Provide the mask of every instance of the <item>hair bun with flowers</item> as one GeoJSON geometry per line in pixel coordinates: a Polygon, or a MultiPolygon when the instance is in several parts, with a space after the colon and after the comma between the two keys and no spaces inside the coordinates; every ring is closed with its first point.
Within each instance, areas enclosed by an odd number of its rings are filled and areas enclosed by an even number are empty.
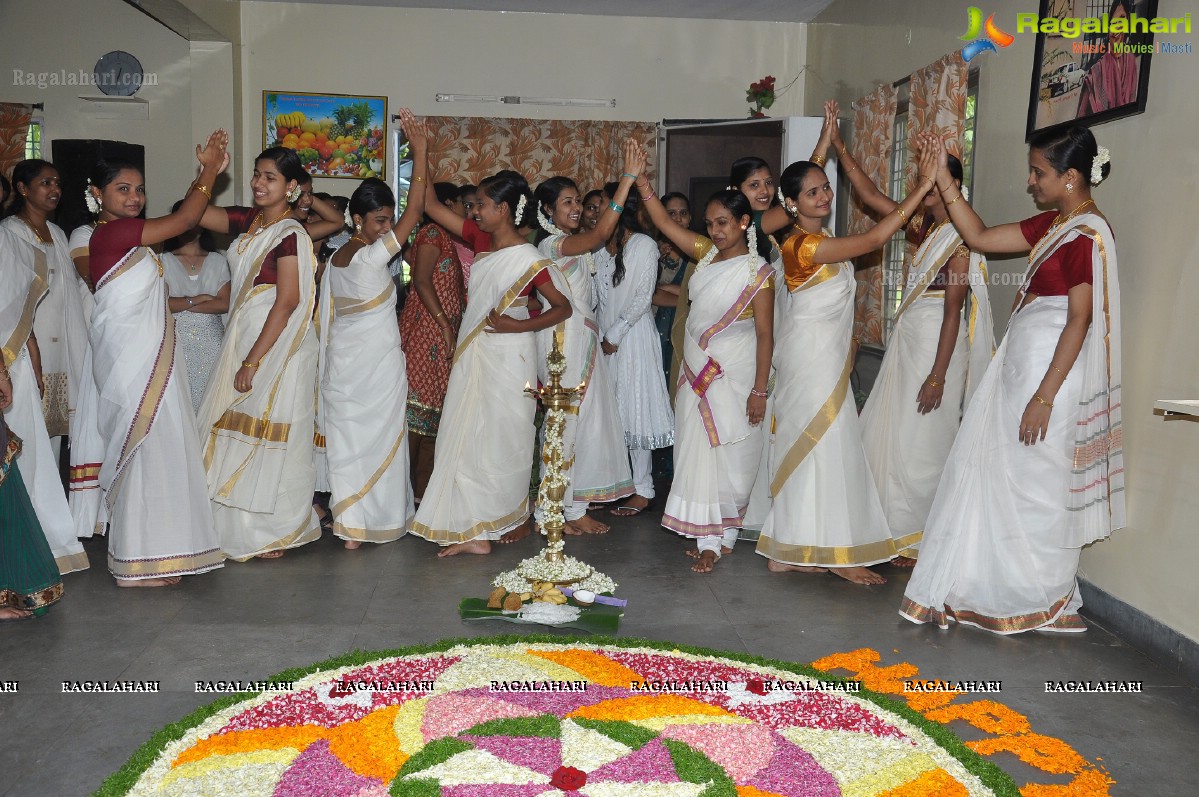
{"type": "Polygon", "coordinates": [[[90,214],[94,216],[98,215],[102,208],[102,203],[95,197],[91,191],[92,181],[87,177],[84,193],[84,202],[90,214]]]}
{"type": "Polygon", "coordinates": [[[536,215],[539,224],[543,230],[552,235],[563,235],[566,233],[551,222],[553,221],[544,213],[543,209],[538,208],[536,215]]]}
{"type": "Polygon", "coordinates": [[[1103,166],[1109,163],[1111,159],[1109,150],[1105,147],[1099,146],[1097,152],[1092,161],[1090,176],[1090,183],[1093,185],[1098,185],[1104,180],[1103,166]]]}
{"type": "Polygon", "coordinates": [[[348,205],[343,215],[346,226],[350,228],[354,228],[355,224],[354,223],[353,218],[348,205]]]}
{"type": "Polygon", "coordinates": [[[514,218],[514,222],[518,227],[521,226],[521,220],[523,217],[527,204],[527,197],[523,192],[520,196],[515,209],[514,218]]]}

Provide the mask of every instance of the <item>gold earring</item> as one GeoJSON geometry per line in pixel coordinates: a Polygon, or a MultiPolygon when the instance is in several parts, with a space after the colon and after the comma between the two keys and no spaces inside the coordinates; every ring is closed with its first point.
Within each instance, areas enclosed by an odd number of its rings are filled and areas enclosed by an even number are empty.
{"type": "Polygon", "coordinates": [[[363,224],[359,223],[355,226],[356,233],[361,233],[362,229],[362,225],[363,224]]]}

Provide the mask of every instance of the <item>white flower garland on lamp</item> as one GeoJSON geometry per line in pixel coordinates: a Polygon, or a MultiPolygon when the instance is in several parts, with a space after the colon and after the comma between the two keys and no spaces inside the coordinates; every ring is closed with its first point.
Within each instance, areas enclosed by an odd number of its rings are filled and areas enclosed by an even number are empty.
{"type": "Polygon", "coordinates": [[[96,216],[101,212],[102,206],[102,202],[94,196],[90,189],[92,185],[90,178],[88,178],[84,191],[84,199],[86,207],[92,216],[96,216]]]}
{"type": "Polygon", "coordinates": [[[1098,185],[1102,182],[1104,178],[1102,170],[1102,166],[1110,162],[1110,151],[1106,148],[1101,146],[1097,148],[1097,153],[1092,160],[1090,176],[1090,181],[1091,185],[1098,185]]]}

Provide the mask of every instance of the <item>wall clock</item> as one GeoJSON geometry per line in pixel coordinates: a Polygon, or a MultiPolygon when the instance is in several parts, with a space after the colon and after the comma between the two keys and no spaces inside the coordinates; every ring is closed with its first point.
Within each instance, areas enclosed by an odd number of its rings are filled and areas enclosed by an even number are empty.
{"type": "Polygon", "coordinates": [[[127,51],[114,50],[100,57],[96,63],[93,76],[97,87],[107,96],[132,97],[141,88],[143,79],[143,68],[138,59],[127,51]]]}

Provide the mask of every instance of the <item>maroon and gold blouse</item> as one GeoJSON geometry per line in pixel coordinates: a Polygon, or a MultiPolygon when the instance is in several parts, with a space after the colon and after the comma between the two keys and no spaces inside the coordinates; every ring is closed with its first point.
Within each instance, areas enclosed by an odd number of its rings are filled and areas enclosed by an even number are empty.
{"type": "MultiPolygon", "coordinates": [[[[288,235],[266,255],[258,276],[254,279],[254,285],[277,284],[277,262],[279,258],[297,256],[298,251],[295,233],[288,235]]],[[[226,209],[229,220],[228,235],[240,235],[249,231],[260,211],[256,208],[231,206],[226,209]]]]}
{"type": "MultiPolygon", "coordinates": [[[[1071,288],[1084,283],[1093,284],[1092,240],[1082,235],[1060,246],[1044,260],[1034,275],[1026,292],[1039,296],[1066,296],[1071,288]]],[[[1058,215],[1057,211],[1048,211],[1020,222],[1021,230],[1029,244],[1033,246],[1048,233],[1058,215]]]]}

